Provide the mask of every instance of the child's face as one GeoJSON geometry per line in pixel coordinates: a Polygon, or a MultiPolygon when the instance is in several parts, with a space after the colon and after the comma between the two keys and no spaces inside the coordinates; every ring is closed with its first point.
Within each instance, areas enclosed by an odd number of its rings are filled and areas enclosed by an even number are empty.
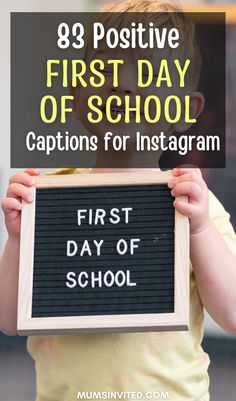
{"type": "MultiPolygon", "coordinates": [[[[169,95],[173,95],[181,96],[181,89],[176,85],[178,81],[177,72],[172,66],[170,61],[170,73],[172,80],[173,86],[169,89],[164,82],[161,88],[156,88],[156,83],[158,72],[158,66],[160,62],[160,57],[165,58],[163,50],[158,58],[158,51],[153,51],[155,58],[152,55],[152,59],[143,53],[138,54],[131,50],[129,51],[112,51],[107,49],[96,53],[90,54],[90,58],[85,62],[88,67],[91,60],[98,59],[103,61],[105,65],[104,76],[105,74],[105,84],[99,88],[95,88],[88,84],[87,88],[81,87],[76,88],[76,92],[75,99],[79,99],[75,106],[77,118],[81,121],[85,128],[91,133],[101,137],[108,131],[113,132],[115,136],[120,134],[134,136],[137,130],[146,135],[159,134],[162,130],[167,134],[171,129],[171,124],[167,122],[164,116],[163,109],[164,99],[169,95]],[[154,124],[147,122],[144,115],[144,102],[147,97],[157,95],[163,108],[161,109],[162,115],[158,122],[154,124]],[[153,68],[153,79],[151,84],[145,88],[140,88],[137,84],[137,63],[138,59],[147,59],[152,62],[153,68]],[[102,111],[103,117],[101,122],[95,124],[88,121],[88,113],[91,111],[88,106],[88,98],[93,95],[101,96],[102,101],[102,105],[97,107],[102,111]],[[136,112],[130,112],[130,122],[126,124],[124,120],[125,106],[125,96],[130,96],[130,107],[136,107],[136,96],[140,96],[140,123],[135,123],[136,112]],[[114,119],[120,114],[120,123],[112,123],[107,121],[106,110],[106,102],[109,97],[114,95],[118,96],[121,100],[120,106],[115,99],[111,104],[111,115],[114,119]],[[124,60],[124,64],[118,67],[118,74],[119,82],[118,87],[113,87],[113,66],[106,63],[108,59],[124,60]]],[[[148,108],[150,117],[153,119],[157,112],[157,106],[154,101],[150,101],[148,108]]],[[[147,81],[147,68],[143,64],[142,71],[143,82],[147,81]]],[[[89,76],[89,72],[87,75],[87,83],[89,76]]]]}
{"type": "MultiPolygon", "coordinates": [[[[163,131],[167,139],[174,131],[183,132],[188,129],[191,125],[185,123],[184,108],[183,103],[185,95],[190,95],[191,102],[190,107],[190,114],[191,118],[197,117],[202,110],[204,102],[203,96],[197,92],[191,92],[188,88],[190,81],[190,75],[186,74],[185,88],[179,88],[180,77],[174,63],[174,59],[179,56],[175,53],[173,54],[169,49],[145,51],[125,50],[111,50],[104,46],[96,51],[87,52],[86,66],[88,71],[86,75],[87,87],[77,87],[75,90],[75,110],[77,118],[90,133],[102,139],[106,132],[111,132],[115,135],[128,135],[131,139],[129,143],[132,145],[136,139],[136,132],[138,131],[143,135],[159,135],[163,131]],[[164,114],[164,109],[165,99],[170,95],[174,95],[181,99],[183,112],[179,121],[175,124],[168,122],[164,114]],[[105,76],[105,84],[99,88],[92,87],[89,83],[90,74],[89,69],[90,62],[96,59],[104,61],[105,68],[102,72],[105,76]],[[151,84],[144,88],[138,86],[138,60],[147,60],[151,62],[153,71],[151,84]],[[88,105],[88,99],[94,95],[99,96],[102,100],[101,106],[94,102],[96,106],[102,113],[102,121],[98,123],[89,122],[88,115],[91,111],[88,105]],[[172,86],[168,88],[164,79],[159,88],[157,85],[157,79],[160,73],[160,64],[162,59],[167,59],[169,70],[169,74],[172,86]],[[125,98],[129,96],[129,105],[132,109],[137,106],[138,99],[140,96],[140,122],[135,121],[136,115],[135,111],[126,113],[131,117],[129,123],[125,122],[125,98]],[[155,96],[159,98],[159,105],[152,99],[148,104],[148,114],[152,120],[160,111],[160,117],[157,122],[153,123],[147,122],[144,110],[145,100],[150,96],[155,96]],[[122,60],[125,62],[118,67],[118,86],[114,88],[113,81],[113,67],[107,63],[107,60],[122,60]],[[119,123],[108,122],[106,105],[108,98],[115,95],[120,99],[120,104],[117,103],[117,98],[113,100],[108,108],[111,110],[111,118],[116,119],[119,115],[119,123]]],[[[142,81],[146,82],[149,76],[148,70],[144,63],[141,73],[142,81]]],[[[175,103],[173,101],[170,105],[170,116],[175,115],[176,109],[175,103]]],[[[183,67],[184,61],[180,59],[180,63],[183,67]]],[[[165,78],[165,71],[162,76],[165,78]]]]}

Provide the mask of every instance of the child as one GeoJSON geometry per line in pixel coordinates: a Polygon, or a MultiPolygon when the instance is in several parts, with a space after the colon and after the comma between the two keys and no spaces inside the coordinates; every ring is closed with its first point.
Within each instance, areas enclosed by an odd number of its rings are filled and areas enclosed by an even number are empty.
{"type": "MultiPolygon", "coordinates": [[[[174,202],[174,207],[190,219],[190,242],[191,250],[190,281],[190,326],[188,332],[120,333],[38,336],[28,338],[28,350],[36,362],[37,388],[37,401],[71,401],[81,397],[91,399],[91,392],[124,392],[122,399],[135,397],[139,394],[149,399],[158,399],[159,392],[168,392],[168,398],[174,401],[190,400],[209,401],[208,389],[209,383],[207,372],[209,361],[208,355],[201,348],[203,333],[203,305],[223,329],[231,333],[236,333],[236,294],[235,290],[236,274],[236,238],[227,214],[220,203],[208,189],[198,169],[177,168],[168,184],[172,191],[173,196],[185,195],[189,196],[189,204],[183,203],[179,200],[174,202]],[[83,391],[88,392],[87,396],[82,394],[83,391]],[[135,392],[131,397],[130,392],[135,392]]],[[[9,237],[2,257],[0,269],[0,329],[10,335],[16,335],[17,295],[21,201],[33,202],[29,187],[34,185],[34,177],[39,174],[39,170],[31,169],[11,177],[6,197],[2,203],[9,237]]],[[[107,11],[146,11],[150,12],[175,11],[175,7],[170,1],[132,0],[121,3],[110,7],[107,11]]],[[[192,92],[193,113],[196,117],[202,109],[201,96],[192,92]]],[[[126,78],[121,86],[123,91],[132,90],[130,80],[126,78]]],[[[54,173],[79,173],[77,169],[63,169],[54,173]]],[[[108,393],[102,393],[99,398],[111,398],[108,393]]]]}

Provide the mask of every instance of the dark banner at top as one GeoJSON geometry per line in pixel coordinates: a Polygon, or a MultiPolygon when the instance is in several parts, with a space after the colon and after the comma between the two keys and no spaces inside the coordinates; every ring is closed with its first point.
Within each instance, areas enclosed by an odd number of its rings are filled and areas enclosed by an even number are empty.
{"type": "Polygon", "coordinates": [[[11,18],[11,167],[17,168],[32,167],[52,168],[57,167],[112,167],[116,168],[131,167],[137,168],[160,167],[166,169],[182,164],[203,167],[225,167],[225,13],[12,13],[11,18]]]}

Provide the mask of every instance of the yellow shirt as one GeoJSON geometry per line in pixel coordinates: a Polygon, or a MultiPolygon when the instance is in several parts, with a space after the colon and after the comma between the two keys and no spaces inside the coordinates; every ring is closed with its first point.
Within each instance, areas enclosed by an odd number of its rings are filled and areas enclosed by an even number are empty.
{"type": "MultiPolygon", "coordinates": [[[[36,364],[37,388],[37,401],[72,401],[77,399],[78,392],[115,392],[140,392],[144,394],[148,392],[154,392],[152,400],[157,399],[158,393],[167,392],[171,401],[209,401],[209,395],[208,391],[209,381],[207,371],[209,363],[209,357],[201,348],[203,333],[203,307],[199,297],[192,268],[190,265],[190,327],[188,332],[121,333],[33,336],[28,338],[28,349],[36,364]]],[[[236,253],[236,237],[229,221],[229,215],[214,195],[210,191],[209,196],[210,216],[232,250],[236,253]]],[[[82,172],[75,169],[58,169],[53,174],[66,174],[82,172]]],[[[103,396],[109,399],[109,393],[103,396]]],[[[88,169],[82,171],[88,173],[88,169]]]]}

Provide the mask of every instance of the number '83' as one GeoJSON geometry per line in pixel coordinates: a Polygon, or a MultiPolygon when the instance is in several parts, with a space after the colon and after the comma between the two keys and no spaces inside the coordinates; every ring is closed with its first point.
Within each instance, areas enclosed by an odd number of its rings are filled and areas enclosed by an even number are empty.
{"type": "Polygon", "coordinates": [[[70,35],[71,35],[75,38],[73,42],[72,41],[72,46],[77,49],[79,49],[83,48],[84,44],[84,38],[83,40],[84,32],[84,27],[82,23],[76,23],[72,25],[72,28],[70,33],[70,28],[67,23],[63,22],[63,23],[59,24],[57,32],[58,33],[58,37],[57,44],[59,48],[64,49],[68,48],[70,45],[70,35]]]}

